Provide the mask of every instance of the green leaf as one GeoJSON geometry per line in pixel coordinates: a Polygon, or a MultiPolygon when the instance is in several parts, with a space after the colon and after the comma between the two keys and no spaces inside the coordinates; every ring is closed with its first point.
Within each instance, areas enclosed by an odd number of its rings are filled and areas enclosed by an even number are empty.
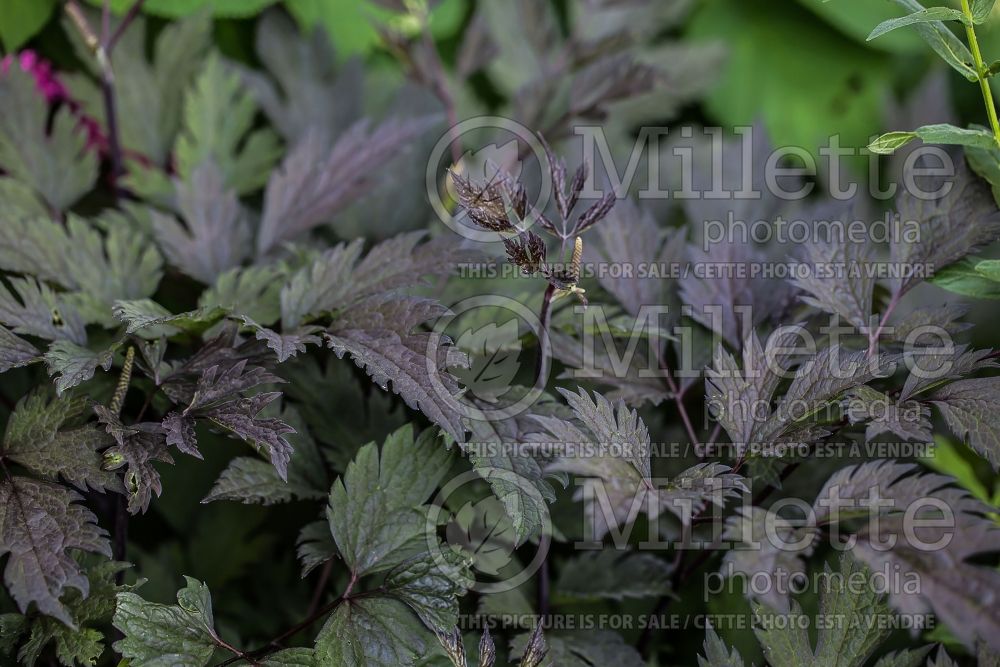
{"type": "Polygon", "coordinates": [[[991,463],[995,470],[1000,469],[1000,377],[962,379],[936,391],[932,398],[934,404],[940,411],[950,429],[977,453],[991,463]]]}
{"type": "Polygon", "coordinates": [[[64,295],[56,292],[47,285],[30,278],[10,278],[9,282],[13,292],[0,284],[0,322],[9,326],[15,333],[35,336],[54,341],[67,341],[80,345],[85,344],[87,339],[85,324],[78,311],[64,299],[64,295]]]}
{"type": "MultiPolygon", "coordinates": [[[[154,124],[158,141],[152,145],[168,147],[182,121],[183,99],[203,59],[211,44],[213,24],[207,11],[200,10],[183,19],[169,23],[158,33],[153,50],[152,77],[159,94],[156,98],[161,106],[157,114],[149,118],[154,124]]],[[[122,50],[121,59],[145,62],[146,47],[141,31],[134,22],[129,31],[135,32],[129,52],[122,50]]],[[[119,50],[123,49],[120,42],[116,47],[113,58],[117,78],[119,50]]],[[[133,77],[142,76],[143,68],[128,67],[127,72],[133,77]]],[[[133,100],[133,95],[129,93],[130,104],[141,104],[142,100],[133,100]]],[[[243,6],[250,6],[256,0],[248,0],[243,6]]],[[[137,81],[132,77],[128,84],[137,85],[137,81]]],[[[142,122],[147,119],[139,118],[131,122],[142,122]]],[[[162,166],[164,162],[162,158],[155,163],[162,166]]],[[[118,89],[124,84],[118,82],[118,89]]],[[[147,109],[150,103],[147,99],[147,109]]]]}
{"type": "Polygon", "coordinates": [[[407,425],[394,432],[384,443],[380,458],[378,448],[373,442],[362,448],[341,479],[335,482],[330,493],[327,515],[330,529],[342,558],[355,576],[391,569],[426,549],[426,509],[423,505],[449,469],[452,454],[446,449],[434,429],[425,430],[414,442],[412,426],[407,425]]]}
{"type": "Polygon", "coordinates": [[[993,134],[985,130],[976,128],[970,129],[965,129],[946,124],[927,125],[910,132],[891,132],[883,135],[871,143],[867,148],[872,152],[878,154],[891,154],[914,139],[918,138],[929,144],[957,145],[987,150],[996,147],[996,140],[993,134]]]}
{"type": "Polygon", "coordinates": [[[328,493],[329,486],[322,457],[316,444],[309,435],[307,425],[293,408],[287,406],[281,417],[282,421],[292,426],[296,432],[287,436],[294,448],[287,468],[287,481],[283,480],[273,465],[259,458],[239,457],[232,460],[227,468],[223,471],[210,492],[201,502],[206,503],[218,500],[229,500],[267,505],[274,503],[287,502],[294,498],[305,499],[316,499],[325,497],[328,493]]]}
{"type": "Polygon", "coordinates": [[[115,350],[119,348],[121,344],[117,343],[107,350],[94,350],[69,341],[61,340],[51,344],[48,350],[42,357],[46,365],[48,373],[54,378],[57,394],[61,394],[67,390],[91,379],[99,367],[106,371],[110,370],[115,350]]]}
{"type": "MultiPolygon", "coordinates": [[[[928,272],[937,272],[967,256],[978,248],[1000,238],[1000,217],[997,213],[997,205],[987,184],[964,167],[959,169],[954,178],[939,178],[927,183],[929,193],[949,182],[943,195],[935,198],[920,196],[904,191],[897,198],[898,219],[893,222],[895,234],[890,245],[890,260],[898,266],[926,267],[928,272]],[[914,240],[907,238],[904,225],[912,226],[915,222],[919,233],[914,240]]],[[[919,283],[922,277],[918,271],[912,271],[912,275],[894,276],[888,281],[897,298],[919,283]]]]}
{"type": "Polygon", "coordinates": [[[295,18],[303,32],[307,33],[319,26],[324,28],[343,56],[365,53],[374,48],[379,42],[378,32],[372,22],[369,10],[387,20],[391,16],[389,12],[375,5],[365,2],[351,2],[347,0],[288,0],[287,4],[288,10],[295,18]]]}
{"type": "Polygon", "coordinates": [[[337,556],[337,547],[331,535],[328,521],[315,521],[305,525],[300,531],[297,541],[297,554],[302,566],[302,576],[305,577],[317,567],[337,556]]]}
{"type": "Polygon", "coordinates": [[[97,526],[95,514],[78,502],[83,499],[78,493],[58,484],[15,476],[0,481],[0,555],[10,553],[3,576],[8,590],[22,613],[34,602],[39,612],[52,616],[68,626],[75,627],[69,612],[60,599],[66,588],[75,588],[85,597],[89,592],[89,581],[68,550],[77,549],[101,554],[111,558],[111,546],[104,531],[97,526]]]}
{"type": "Polygon", "coordinates": [[[978,554],[996,551],[1000,543],[1000,528],[985,515],[990,508],[971,497],[966,490],[954,487],[954,479],[936,474],[912,475],[917,466],[888,460],[877,460],[841,469],[829,479],[813,503],[819,525],[865,517],[869,519],[854,535],[850,554],[879,573],[890,567],[904,578],[921,582],[919,587],[891,587],[889,593],[891,605],[903,613],[918,614],[933,612],[958,637],[971,647],[976,637],[995,638],[1000,632],[1000,601],[982,597],[981,590],[991,590],[1000,585],[1000,571],[968,561],[978,554]],[[946,505],[949,511],[947,525],[922,523],[919,533],[912,530],[916,519],[940,519],[946,505]],[[875,514],[870,510],[877,505],[882,509],[875,514]]]}
{"type": "MultiPolygon", "coordinates": [[[[213,16],[224,18],[248,18],[254,16],[270,5],[274,4],[277,0],[147,0],[141,8],[144,13],[171,19],[179,18],[206,11],[210,11],[213,16]]],[[[134,4],[134,0],[110,0],[109,5],[114,13],[121,14],[125,12],[134,4]]],[[[87,0],[92,4],[99,7],[103,5],[103,0],[87,0]]]]}
{"type": "Polygon", "coordinates": [[[918,137],[917,132],[893,131],[882,135],[869,144],[868,149],[872,152],[878,154],[891,154],[918,137]]]}
{"type": "Polygon", "coordinates": [[[723,641],[710,624],[706,629],[706,637],[703,646],[704,657],[698,656],[699,667],[744,667],[744,662],[736,648],[728,649],[723,641]]]}
{"type": "Polygon", "coordinates": [[[979,274],[992,281],[1000,283],[1000,260],[983,260],[975,263],[975,271],[979,274]]]}
{"type": "Polygon", "coordinates": [[[320,130],[324,136],[334,137],[344,132],[360,115],[359,103],[363,95],[361,69],[355,65],[337,68],[332,45],[323,30],[301,33],[287,14],[280,12],[266,12],[257,23],[255,38],[255,52],[270,76],[256,69],[237,65],[242,77],[272,124],[291,147],[309,132],[320,130]]]}
{"type": "Polygon", "coordinates": [[[262,667],[319,667],[315,659],[313,649],[299,648],[292,648],[283,650],[273,654],[258,664],[262,667]]]}
{"type": "MultiPolygon", "coordinates": [[[[406,15],[401,17],[377,0],[285,0],[285,6],[299,24],[302,32],[308,34],[318,27],[322,27],[342,57],[366,54],[383,43],[378,29],[391,26],[393,30],[405,33],[415,34],[418,24],[416,20],[406,15]]],[[[433,36],[440,37],[453,32],[465,5],[457,0],[444,0],[431,4],[430,26],[433,36]]]]}
{"type": "MultiPolygon", "coordinates": [[[[23,617],[24,625],[20,632],[31,632],[18,653],[18,659],[29,666],[35,664],[50,643],[54,643],[54,651],[61,664],[71,667],[75,665],[87,666],[94,665],[105,650],[103,633],[93,626],[102,627],[109,622],[114,611],[117,592],[126,589],[115,584],[115,577],[130,566],[126,563],[81,556],[77,559],[85,568],[90,587],[88,596],[82,596],[77,590],[71,590],[64,595],[63,601],[78,629],[71,628],[51,617],[34,615],[23,617]]],[[[0,627],[4,632],[8,631],[0,617],[0,627]]]]}
{"type": "Polygon", "coordinates": [[[65,223],[41,217],[11,216],[0,225],[0,268],[14,272],[30,274],[72,291],[61,297],[77,309],[87,323],[99,323],[110,328],[117,324],[110,310],[114,300],[144,298],[155,292],[161,278],[162,259],[147,237],[136,229],[135,223],[118,212],[108,211],[92,221],[70,213],[65,223]]]}
{"type": "MultiPolygon", "coordinates": [[[[974,59],[968,47],[942,22],[913,24],[916,30],[920,35],[944,61],[970,81],[979,81],[979,74],[973,67],[974,59]]],[[[909,13],[916,13],[926,10],[917,0],[892,0],[909,13]]]]}
{"type": "Polygon", "coordinates": [[[587,523],[585,538],[595,540],[634,521],[639,512],[649,512],[650,508],[671,512],[685,522],[710,503],[719,504],[746,487],[744,480],[727,466],[717,462],[697,464],[679,473],[665,484],[655,486],[650,474],[650,437],[647,428],[635,410],[629,410],[621,401],[616,405],[596,392],[593,398],[581,387],[577,393],[560,389],[585,431],[574,422],[551,416],[534,416],[549,442],[567,443],[565,449],[545,470],[552,472],[562,472],[602,480],[601,495],[590,494],[585,508],[587,523]],[[644,500],[646,493],[655,494],[657,502],[651,503],[644,500]],[[610,517],[606,509],[613,510],[610,517]]]}
{"type": "Polygon", "coordinates": [[[178,664],[187,667],[202,667],[210,661],[220,641],[214,627],[211,597],[206,585],[186,576],[187,586],[177,592],[178,605],[168,605],[149,602],[132,592],[119,593],[113,624],[125,636],[114,644],[114,648],[123,656],[144,667],[173,667],[178,664]]]}
{"type": "Polygon", "coordinates": [[[996,667],[1000,666],[1000,652],[993,649],[984,641],[977,642],[977,653],[978,667],[996,667]]]}
{"type": "Polygon", "coordinates": [[[978,477],[972,462],[962,455],[962,448],[943,436],[937,434],[934,438],[934,450],[927,456],[921,458],[922,463],[937,471],[955,478],[960,485],[969,491],[974,497],[987,504],[992,502],[992,498],[986,487],[978,477]]]}
{"type": "Polygon", "coordinates": [[[1000,207],[1000,146],[995,145],[985,149],[974,147],[965,147],[966,160],[973,171],[988,182],[992,187],[994,199],[1000,207]]]}
{"type": "Polygon", "coordinates": [[[253,503],[265,505],[289,501],[294,498],[305,499],[323,498],[324,493],[291,479],[287,482],[281,479],[273,465],[261,459],[248,457],[237,457],[231,461],[228,467],[223,471],[210,492],[202,502],[209,502],[217,500],[232,500],[249,504],[253,503]]]}
{"type": "Polygon", "coordinates": [[[391,571],[383,583],[384,590],[389,594],[405,602],[418,616],[428,628],[436,632],[442,632],[457,625],[459,618],[458,598],[462,596],[471,584],[462,557],[449,550],[431,557],[425,555],[417,556],[391,571]]]}
{"type": "Polygon", "coordinates": [[[784,623],[779,619],[782,615],[759,604],[754,605],[755,619],[754,629],[769,663],[775,667],[800,667],[807,664],[816,667],[861,667],[889,632],[889,627],[884,627],[890,616],[890,610],[876,591],[878,587],[867,568],[849,556],[841,555],[838,576],[834,576],[829,564],[825,566],[825,575],[821,580],[819,617],[825,621],[818,630],[815,649],[811,645],[807,623],[796,621],[803,613],[796,603],[784,623]]]}
{"type": "MultiPolygon", "coordinates": [[[[458,624],[458,599],[470,585],[464,558],[443,547],[428,555],[428,535],[435,527],[428,524],[428,507],[422,505],[450,467],[451,453],[445,449],[433,429],[426,431],[414,442],[410,425],[395,431],[384,443],[380,460],[375,444],[365,445],[331,491],[327,519],[338,550],[351,572],[352,582],[367,574],[389,570],[376,597],[345,598],[316,640],[316,656],[320,664],[357,665],[393,664],[410,665],[419,652],[428,630],[421,628],[418,619],[435,632],[444,632],[458,624]]],[[[321,526],[310,526],[302,534],[300,553],[308,569],[332,556],[321,526]]]]}
{"type": "Polygon", "coordinates": [[[151,299],[141,299],[130,301],[117,301],[114,305],[114,316],[126,325],[126,334],[137,334],[150,339],[156,339],[162,336],[170,337],[179,333],[200,334],[224,318],[228,314],[226,310],[218,306],[205,307],[179,314],[173,314],[151,299]]]}
{"type": "Polygon", "coordinates": [[[20,0],[0,0],[0,14],[5,18],[0,24],[0,43],[6,52],[11,53],[16,51],[39,32],[48,21],[57,5],[56,0],[34,0],[27,2],[20,0]]]}
{"type": "Polygon", "coordinates": [[[257,109],[254,99],[244,87],[237,73],[226,67],[218,54],[211,53],[184,100],[184,120],[175,148],[177,171],[183,181],[189,179],[201,164],[210,161],[218,165],[224,177],[225,185],[242,195],[263,186],[280,154],[277,137],[269,128],[251,131],[257,109]]]}
{"type": "Polygon", "coordinates": [[[88,488],[121,491],[121,484],[115,475],[102,469],[102,457],[98,451],[112,444],[109,437],[92,423],[68,427],[64,424],[79,418],[88,407],[85,398],[67,396],[51,399],[37,391],[19,401],[8,422],[1,451],[4,458],[15,461],[36,475],[57,481],[61,476],[85,492],[88,488]]]}
{"type": "MultiPolygon", "coordinates": [[[[859,42],[864,42],[871,31],[871,27],[898,15],[889,2],[871,2],[867,0],[839,0],[835,3],[824,0],[799,0],[802,4],[845,34],[859,42]]],[[[870,46],[895,53],[909,53],[920,52],[924,47],[924,41],[913,31],[892,32],[870,46]]]]}
{"type": "MultiPolygon", "coordinates": [[[[478,474],[490,484],[493,494],[502,504],[514,534],[511,549],[542,530],[549,515],[547,504],[555,501],[555,491],[543,472],[541,462],[517,445],[534,426],[529,415],[515,415],[507,418],[467,420],[471,433],[470,441],[482,446],[463,447],[470,462],[478,474]]],[[[477,407],[484,410],[497,409],[501,410],[522,400],[529,390],[525,387],[515,386],[495,402],[474,402],[477,407]]],[[[557,405],[546,397],[534,403],[533,411],[538,414],[555,409],[557,405]]]]}
{"type": "Polygon", "coordinates": [[[935,657],[928,660],[927,667],[959,667],[950,656],[943,645],[939,645],[938,650],[935,657]]]}
{"type": "Polygon", "coordinates": [[[245,316],[262,326],[270,326],[280,318],[280,295],[287,269],[279,264],[265,264],[232,269],[219,275],[214,285],[200,294],[198,302],[199,307],[219,306],[237,315],[245,316]]]}
{"type": "Polygon", "coordinates": [[[904,650],[888,654],[882,657],[876,662],[874,667],[918,667],[923,664],[926,657],[930,652],[934,645],[930,645],[917,649],[904,650]]]}
{"type": "Polygon", "coordinates": [[[13,368],[23,367],[37,360],[39,352],[33,345],[15,335],[4,327],[0,326],[0,372],[5,372],[13,368]]]}
{"type": "Polygon", "coordinates": [[[317,636],[315,647],[315,658],[318,665],[336,665],[340,667],[403,667],[415,664],[417,659],[427,654],[432,636],[412,611],[403,603],[394,599],[380,596],[346,601],[340,604],[317,636]]]}
{"type": "Polygon", "coordinates": [[[995,269],[989,263],[984,267],[984,271],[979,270],[980,265],[994,260],[978,260],[967,257],[935,273],[929,282],[947,291],[969,297],[983,299],[1000,299],[1000,275],[996,278],[991,277],[995,269]]]}
{"type": "Polygon", "coordinates": [[[989,18],[993,10],[996,0],[972,0],[972,7],[973,21],[977,24],[985,23],[989,18]]]}
{"type": "Polygon", "coordinates": [[[971,21],[959,10],[945,7],[935,7],[927,9],[923,9],[903,17],[887,20],[881,23],[872,30],[867,39],[869,42],[885,34],[902,27],[918,24],[942,21],[959,21],[967,25],[971,25],[971,21]]]}
{"type": "Polygon", "coordinates": [[[563,564],[560,576],[554,590],[555,599],[571,601],[622,600],[630,598],[657,597],[667,595],[671,588],[670,580],[671,568],[664,560],[652,554],[625,552],[613,548],[595,552],[586,552],[563,564]]]}
{"type": "MultiPolygon", "coordinates": [[[[970,81],[978,81],[978,74],[972,66],[973,58],[968,48],[942,21],[918,23],[913,24],[920,37],[935,50],[941,58],[970,81]]],[[[835,12],[839,23],[858,29],[860,20],[874,12],[882,11],[877,7],[883,3],[862,2],[855,0],[857,6],[853,8],[849,2],[832,3],[828,0],[822,0],[822,14],[831,14],[835,12]]],[[[917,0],[891,0],[910,14],[917,14],[927,11],[917,0]]],[[[894,39],[903,33],[892,33],[888,39],[894,39]]],[[[865,27],[876,21],[869,21],[865,27]]],[[[802,0],[810,3],[815,0],[802,0]]]]}
{"type": "Polygon", "coordinates": [[[50,212],[41,198],[26,184],[9,177],[0,177],[0,196],[6,204],[2,213],[4,222],[26,219],[46,219],[50,217],[50,212]]]}
{"type": "Polygon", "coordinates": [[[173,216],[155,210],[151,212],[153,233],[166,258],[188,275],[206,284],[213,284],[220,274],[240,265],[251,253],[252,233],[248,212],[242,205],[235,190],[227,185],[223,171],[214,161],[209,160],[198,165],[185,180],[175,179],[176,205],[183,223],[173,216]]]}
{"type": "Polygon", "coordinates": [[[37,89],[33,77],[16,66],[0,77],[0,166],[13,177],[32,187],[55,210],[65,210],[93,187],[97,177],[97,152],[87,148],[87,136],[65,105],[55,114],[50,127],[46,124],[49,114],[46,100],[37,89]]]}

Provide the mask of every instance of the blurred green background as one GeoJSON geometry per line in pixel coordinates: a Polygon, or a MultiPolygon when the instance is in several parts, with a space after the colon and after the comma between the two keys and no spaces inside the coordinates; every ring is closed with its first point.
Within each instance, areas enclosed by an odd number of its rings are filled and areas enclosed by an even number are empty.
{"type": "MultiPolygon", "coordinates": [[[[868,44],[865,40],[873,25],[902,13],[889,0],[692,0],[688,2],[665,0],[663,5],[676,5],[684,13],[681,22],[672,21],[678,11],[670,10],[660,37],[680,36],[693,42],[722,41],[728,54],[724,64],[718,67],[707,95],[683,110],[682,118],[732,125],[763,120],[775,143],[811,146],[834,130],[842,134],[845,144],[861,144],[885,125],[886,99],[912,91],[937,60],[913,30],[899,30],[868,44]]],[[[380,21],[397,29],[417,31],[416,24],[372,0],[147,0],[143,12],[157,20],[167,20],[211,8],[215,16],[216,41],[223,53],[238,60],[253,61],[253,20],[267,6],[282,5],[306,32],[319,25],[327,31],[340,61],[358,57],[392,67],[377,26],[380,21]]],[[[66,43],[56,16],[60,0],[1,0],[0,43],[5,54],[33,45],[58,62],[66,43]]],[[[475,12],[476,0],[440,0],[432,11],[432,29],[446,60],[454,60],[456,45],[475,12]]],[[[975,86],[953,85],[954,101],[962,120],[981,121],[980,101],[975,86]]],[[[995,21],[979,28],[987,58],[1000,56],[1000,30],[995,21]]],[[[478,95],[487,105],[505,92],[503,83],[485,76],[476,82],[478,95]]],[[[586,2],[550,0],[563,20],[574,11],[587,12],[586,2]]],[[[113,11],[122,12],[132,4],[129,0],[110,0],[113,11]]],[[[97,7],[102,0],[88,0],[97,7]]]]}
{"type": "MultiPolygon", "coordinates": [[[[700,94],[682,94],[680,110],[664,107],[662,115],[650,114],[643,119],[660,122],[741,125],[762,121],[776,145],[799,145],[814,151],[831,133],[840,134],[844,146],[864,146],[872,136],[889,127],[896,100],[905,99],[940,62],[913,30],[902,29],[869,43],[865,39],[875,24],[902,13],[890,0],[660,0],[662,25],[641,25],[643,32],[651,34],[649,63],[676,72],[686,68],[700,94]],[[656,51],[656,44],[722,47],[726,56],[716,61],[715,52],[656,51]]],[[[147,0],[143,10],[155,25],[199,11],[211,11],[215,18],[215,38],[218,48],[231,59],[254,64],[254,25],[256,16],[267,7],[282,5],[305,33],[321,26],[329,36],[339,63],[359,58],[391,79],[402,72],[380,31],[414,35],[420,30],[416,20],[389,8],[400,3],[375,0],[147,0]]],[[[0,45],[4,53],[35,47],[62,69],[75,67],[57,11],[61,0],[0,0],[0,45]]],[[[457,102],[466,115],[499,107],[526,75],[511,58],[526,36],[489,25],[495,41],[502,41],[498,59],[471,80],[472,94],[460,90],[457,102]]],[[[461,43],[476,14],[477,0],[441,0],[432,4],[430,28],[447,65],[454,66],[461,43]]],[[[937,103],[954,107],[960,124],[984,121],[978,90],[949,70],[951,98],[937,103]]],[[[569,23],[585,23],[590,9],[586,0],[511,0],[509,12],[518,12],[517,5],[550,4],[566,33],[569,23]]],[[[996,20],[978,28],[987,62],[1000,58],[1000,28],[996,20]]],[[[111,10],[121,13],[131,5],[131,0],[110,0],[111,10]]],[[[692,81],[678,81],[678,86],[689,87],[692,81]]],[[[595,12],[602,23],[609,16],[595,12]]],[[[488,12],[491,24],[500,19],[488,12]]],[[[99,7],[103,0],[86,0],[99,7]]]]}

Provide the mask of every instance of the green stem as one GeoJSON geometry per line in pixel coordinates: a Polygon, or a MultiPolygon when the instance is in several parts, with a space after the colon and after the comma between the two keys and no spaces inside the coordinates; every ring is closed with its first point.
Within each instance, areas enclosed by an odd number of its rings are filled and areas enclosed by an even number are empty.
{"type": "Polygon", "coordinates": [[[966,26],[966,30],[974,61],[974,65],[977,72],[982,93],[986,106],[995,140],[1000,146],[1000,125],[992,93],[986,73],[986,68],[975,31],[973,23],[973,15],[970,7],[969,0],[961,0],[962,10],[969,22],[966,26]]]}

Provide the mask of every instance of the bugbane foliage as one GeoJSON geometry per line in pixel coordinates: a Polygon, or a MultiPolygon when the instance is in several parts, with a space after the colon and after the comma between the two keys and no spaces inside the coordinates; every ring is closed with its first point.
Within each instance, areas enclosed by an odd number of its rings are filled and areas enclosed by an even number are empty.
{"type": "Polygon", "coordinates": [[[47,0],[0,3],[0,212],[0,664],[85,666],[444,667],[647,665],[889,667],[998,663],[1000,632],[996,472],[1000,466],[1000,389],[988,311],[957,299],[1000,298],[1000,269],[991,246],[1000,236],[1000,131],[988,81],[996,74],[975,34],[996,12],[992,0],[925,8],[914,0],[762,3],[731,0],[366,0],[355,2],[47,0]],[[835,169],[802,175],[774,151],[767,131],[812,142],[818,134],[872,137],[865,109],[916,79],[910,32],[983,90],[989,126],[955,126],[948,81],[938,72],[889,114],[906,128],[874,139],[871,154],[897,153],[889,171],[907,183],[894,197],[838,199],[835,169]],[[919,141],[952,146],[953,173],[909,157],[919,141]],[[822,231],[880,217],[886,238],[829,238],[822,231]],[[731,134],[691,127],[692,119],[761,121],[731,134]],[[776,237],[793,217],[811,232],[804,242],[776,237]],[[806,45],[789,56],[793,25],[806,45]],[[738,236],[743,221],[768,234],[738,236]]]}

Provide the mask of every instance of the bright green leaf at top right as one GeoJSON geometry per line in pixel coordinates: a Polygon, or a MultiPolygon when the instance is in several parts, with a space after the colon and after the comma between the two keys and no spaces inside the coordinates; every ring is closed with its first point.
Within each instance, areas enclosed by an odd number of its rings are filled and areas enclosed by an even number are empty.
{"type": "Polygon", "coordinates": [[[972,5],[972,10],[974,22],[978,24],[984,23],[989,17],[997,0],[973,0],[972,5]]]}
{"type": "MultiPolygon", "coordinates": [[[[836,28],[845,35],[860,43],[864,44],[873,27],[887,20],[898,17],[899,13],[892,3],[881,0],[876,1],[870,0],[799,0],[799,3],[807,8],[827,23],[836,28]]],[[[915,31],[898,31],[886,35],[879,40],[868,45],[874,49],[896,53],[921,53],[926,46],[915,31]]]]}
{"type": "MultiPolygon", "coordinates": [[[[881,127],[883,101],[888,93],[889,79],[888,57],[845,36],[793,3],[780,3],[763,0],[702,0],[688,27],[688,36],[697,41],[725,41],[729,54],[718,81],[706,101],[707,109],[716,122],[728,126],[749,126],[762,120],[774,145],[804,147],[819,159],[818,147],[828,145],[831,134],[839,134],[841,146],[859,148],[867,147],[873,128],[881,127]]],[[[852,163],[858,170],[865,169],[866,159],[858,156],[852,163]]]]}

